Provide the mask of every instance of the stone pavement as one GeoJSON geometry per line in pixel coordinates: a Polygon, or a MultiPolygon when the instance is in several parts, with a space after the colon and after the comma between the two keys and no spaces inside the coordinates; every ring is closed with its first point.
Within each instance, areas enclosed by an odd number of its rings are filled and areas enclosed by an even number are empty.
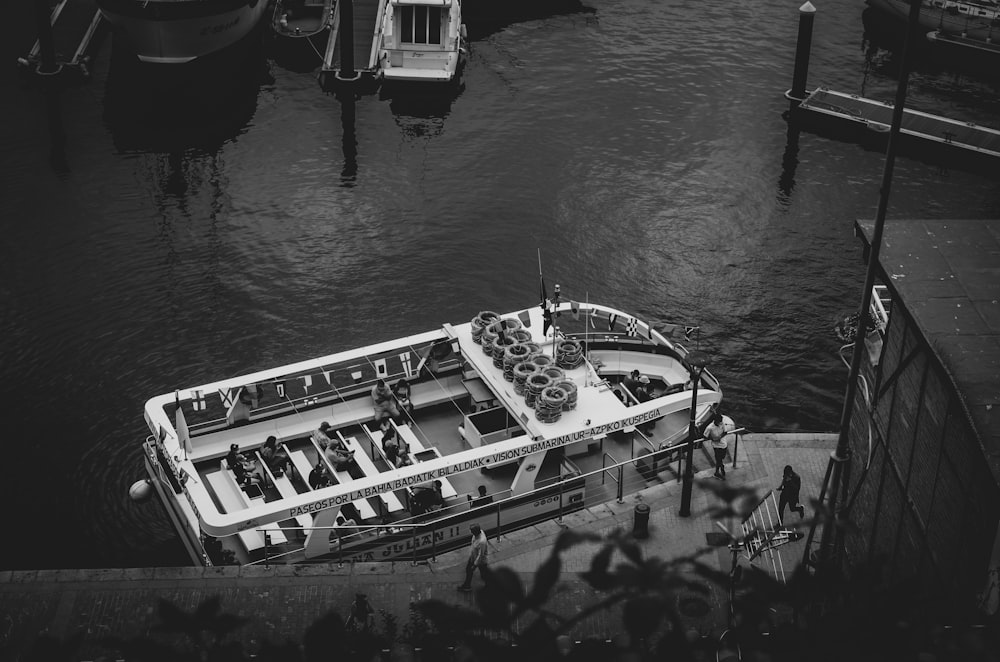
{"type": "MultiPolygon", "coordinates": [[[[464,576],[466,549],[439,555],[435,561],[415,565],[409,562],[280,566],[17,571],[0,571],[0,661],[17,660],[41,632],[58,638],[83,633],[78,660],[115,659],[116,655],[100,644],[106,636],[128,638],[148,633],[159,620],[156,603],[162,598],[191,613],[205,599],[219,595],[223,610],[249,620],[235,635],[251,653],[263,643],[301,642],[307,626],[332,609],[344,616],[356,591],[367,594],[375,609],[393,616],[400,629],[411,621],[410,604],[430,597],[474,607],[476,594],[455,591],[464,576]]],[[[707,508],[718,498],[695,485],[690,518],[678,515],[681,487],[668,471],[661,473],[665,480],[628,497],[567,515],[561,524],[549,520],[490,541],[490,565],[511,567],[529,587],[535,570],[548,556],[551,545],[563,526],[605,534],[617,528],[632,531],[635,506],[640,502],[650,506],[649,537],[638,542],[645,555],[668,559],[705,550],[704,562],[727,573],[732,559],[707,508]]],[[[783,466],[790,463],[802,477],[802,503],[817,497],[837,436],[826,434],[749,434],[740,439],[736,468],[728,471],[727,485],[756,487],[763,494],[780,484],[783,466]]],[[[726,624],[727,588],[712,585],[691,574],[708,592],[678,593],[678,608],[685,626],[706,635],[720,633],[726,624]]],[[[563,572],[551,605],[567,615],[600,598],[575,574],[588,569],[595,546],[579,544],[562,554],[563,572]]],[[[590,637],[611,638],[621,629],[619,612],[601,612],[583,621],[573,633],[575,639],[590,637]]],[[[779,549],[786,573],[801,561],[804,542],[799,540],[779,549]]],[[[697,477],[711,480],[711,468],[700,472],[697,477]]],[[[725,522],[735,532],[739,523],[725,522]]]]}

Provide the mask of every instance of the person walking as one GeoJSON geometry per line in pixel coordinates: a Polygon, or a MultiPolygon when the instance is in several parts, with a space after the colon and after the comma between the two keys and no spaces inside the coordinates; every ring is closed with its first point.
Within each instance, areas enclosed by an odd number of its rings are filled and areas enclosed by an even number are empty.
{"type": "Polygon", "coordinates": [[[710,441],[714,452],[715,466],[714,477],[725,480],[725,460],[728,450],[728,445],[725,437],[727,432],[723,423],[723,419],[722,415],[716,412],[711,423],[705,428],[704,437],[710,441]]]}
{"type": "Polygon", "coordinates": [[[487,539],[479,524],[471,524],[470,531],[472,535],[472,542],[469,557],[466,568],[466,575],[464,583],[457,588],[463,591],[470,591],[472,587],[472,580],[474,573],[477,568],[480,570],[480,574],[484,581],[487,581],[488,545],[487,539]]]}
{"type": "Polygon", "coordinates": [[[783,515],[786,505],[793,511],[799,512],[800,519],[804,517],[805,507],[799,503],[799,494],[801,486],[801,480],[799,475],[794,471],[790,465],[785,465],[783,473],[783,477],[781,485],[777,488],[781,493],[779,500],[779,523],[783,523],[783,515]]]}

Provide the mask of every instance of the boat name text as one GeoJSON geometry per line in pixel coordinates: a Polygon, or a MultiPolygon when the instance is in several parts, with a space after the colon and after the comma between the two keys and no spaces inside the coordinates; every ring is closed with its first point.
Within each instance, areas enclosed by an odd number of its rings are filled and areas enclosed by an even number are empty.
{"type": "Polygon", "coordinates": [[[613,432],[660,417],[659,408],[654,410],[551,439],[542,440],[517,448],[502,451],[479,458],[462,461],[436,469],[400,478],[390,480],[342,494],[321,499],[289,509],[287,517],[292,518],[338,506],[360,499],[375,497],[386,492],[417,486],[447,476],[506,462],[602,434],[613,432]]]}

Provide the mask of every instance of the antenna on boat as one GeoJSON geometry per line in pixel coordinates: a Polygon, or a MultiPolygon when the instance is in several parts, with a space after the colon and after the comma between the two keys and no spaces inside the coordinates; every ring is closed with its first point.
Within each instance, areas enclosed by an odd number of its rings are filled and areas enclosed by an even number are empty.
{"type": "Polygon", "coordinates": [[[589,331],[591,320],[591,311],[589,305],[589,290],[585,292],[587,311],[587,317],[585,323],[585,345],[587,349],[586,354],[587,369],[585,379],[585,385],[590,387],[590,369],[591,365],[590,360],[589,331]]]}

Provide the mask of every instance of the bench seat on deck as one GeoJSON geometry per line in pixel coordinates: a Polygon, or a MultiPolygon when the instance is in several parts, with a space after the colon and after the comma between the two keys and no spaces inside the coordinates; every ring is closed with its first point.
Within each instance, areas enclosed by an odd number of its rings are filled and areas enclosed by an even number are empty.
{"type": "MultiPolygon", "coordinates": [[[[270,469],[258,452],[256,456],[260,465],[283,499],[292,498],[299,494],[291,482],[287,474],[276,476],[270,469]]],[[[296,520],[299,526],[306,530],[312,527],[312,517],[310,514],[297,515],[296,520]]],[[[308,477],[307,473],[304,479],[308,477]]]]}
{"type": "MultiPolygon", "coordinates": [[[[304,450],[298,450],[292,451],[286,447],[286,452],[293,464],[299,472],[308,487],[308,477],[312,470],[313,466],[304,450]]],[[[359,499],[352,502],[355,507],[359,512],[362,519],[368,519],[376,517],[376,513],[370,503],[365,499],[359,499]]],[[[333,474],[338,480],[338,482],[342,482],[337,474],[333,474]]],[[[327,466],[332,472],[332,469],[327,462],[327,466]]]]}
{"type": "Polygon", "coordinates": [[[660,379],[665,385],[684,384],[689,380],[689,376],[680,364],[672,357],[660,354],[647,354],[648,359],[642,361],[636,360],[627,354],[611,350],[592,350],[589,357],[592,362],[599,361],[598,374],[603,377],[610,375],[627,376],[635,369],[643,375],[660,379]]]}
{"type": "MultiPolygon", "coordinates": [[[[247,507],[241,498],[242,490],[233,482],[228,474],[228,470],[221,470],[216,472],[207,473],[205,477],[215,494],[223,511],[227,513],[239,512],[247,507]]],[[[265,546],[263,534],[256,530],[247,530],[236,533],[249,553],[261,549],[265,546]]]]}
{"type": "MultiPolygon", "coordinates": [[[[411,458],[416,462],[424,461],[425,458],[419,457],[430,453],[435,458],[441,457],[440,451],[435,447],[426,448],[422,443],[409,425],[398,425],[393,421],[392,423],[401,439],[406,442],[410,449],[411,458]]],[[[442,496],[445,498],[457,497],[457,492],[453,486],[447,478],[443,477],[439,479],[442,484],[442,496]]]]}
{"type": "MultiPolygon", "coordinates": [[[[222,430],[191,438],[192,450],[189,458],[195,462],[224,457],[229,451],[230,444],[237,443],[241,451],[261,446],[269,435],[274,435],[281,441],[302,437],[309,434],[325,421],[330,423],[333,428],[340,428],[374,420],[374,405],[369,394],[321,407],[300,411],[297,415],[290,411],[283,417],[264,420],[222,430]]],[[[412,383],[410,400],[416,410],[468,396],[460,372],[431,380],[412,383]]]]}

